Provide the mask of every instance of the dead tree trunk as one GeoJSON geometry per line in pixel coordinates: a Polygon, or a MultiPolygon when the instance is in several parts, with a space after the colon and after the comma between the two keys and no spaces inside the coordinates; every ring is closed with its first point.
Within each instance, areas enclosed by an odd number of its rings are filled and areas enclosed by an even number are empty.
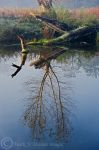
{"type": "Polygon", "coordinates": [[[52,8],[52,0],[38,0],[39,5],[44,7],[44,8],[48,9],[52,8]]]}
{"type": "MultiPolygon", "coordinates": [[[[61,22],[55,19],[52,19],[41,16],[35,15],[36,19],[41,20],[41,21],[47,23],[45,24],[49,24],[55,28],[57,28],[61,30],[59,31],[64,31],[62,32],[73,30],[73,29],[78,27],[74,26],[73,26],[66,23],[61,22]]],[[[34,15],[34,14],[33,13],[33,15],[34,15]]]]}
{"type": "Polygon", "coordinates": [[[51,19],[44,17],[40,16],[36,16],[35,14],[36,19],[40,20],[41,21],[45,24],[50,28],[57,32],[58,33],[58,37],[52,39],[39,42],[39,41],[35,43],[35,42],[33,43],[32,41],[32,44],[49,45],[67,45],[65,44],[83,43],[87,45],[94,44],[95,46],[96,42],[97,34],[97,30],[95,26],[87,26],[76,28],[78,27],[74,27],[65,23],[58,21],[55,19],[51,19]],[[74,29],[75,28],[77,29],[74,29]]]}
{"type": "Polygon", "coordinates": [[[56,38],[48,40],[33,42],[28,43],[26,44],[39,45],[47,45],[45,46],[50,45],[62,45],[71,44],[83,42],[90,44],[96,44],[96,40],[97,34],[96,28],[92,27],[84,26],[85,27],[81,27],[71,31],[72,32],[66,32],[60,36],[56,38]]]}

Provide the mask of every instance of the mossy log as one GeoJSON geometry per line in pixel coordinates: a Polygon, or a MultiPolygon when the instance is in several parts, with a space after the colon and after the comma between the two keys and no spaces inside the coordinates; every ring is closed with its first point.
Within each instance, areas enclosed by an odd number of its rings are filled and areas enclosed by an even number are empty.
{"type": "Polygon", "coordinates": [[[60,34],[56,34],[59,36],[57,36],[52,39],[46,40],[42,40],[35,42],[31,42],[28,44],[47,45],[65,45],[69,44],[71,45],[76,43],[77,44],[83,43],[87,45],[94,44],[94,45],[96,44],[97,32],[96,27],[94,26],[85,26],[77,28],[67,24],[54,19],[50,19],[45,17],[36,15],[34,16],[34,13],[33,16],[37,19],[41,21],[46,24],[49,28],[51,28],[58,33],[60,34]]]}
{"type": "Polygon", "coordinates": [[[35,43],[35,41],[27,43],[27,45],[31,45],[29,44],[36,45],[46,45],[44,46],[53,45],[64,45],[76,43],[80,43],[82,42],[90,44],[96,44],[97,31],[96,31],[95,27],[91,27],[85,26],[84,27],[80,27],[76,29],[71,31],[72,32],[66,32],[62,35],[56,38],[55,38],[48,40],[44,40],[36,41],[35,43]]]}

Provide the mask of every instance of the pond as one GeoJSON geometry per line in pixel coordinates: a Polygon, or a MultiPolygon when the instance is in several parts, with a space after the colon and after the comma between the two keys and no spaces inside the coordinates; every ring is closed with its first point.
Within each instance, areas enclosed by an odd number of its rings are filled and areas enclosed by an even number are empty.
{"type": "Polygon", "coordinates": [[[78,150],[95,150],[99,150],[99,91],[98,93],[99,85],[99,52],[94,50],[90,50],[66,48],[52,47],[53,48],[45,47],[29,47],[30,52],[21,54],[20,48],[10,47],[0,47],[0,150],[6,149],[15,150],[22,150],[43,149],[78,150]],[[24,62],[20,70],[17,66],[24,62]]]}

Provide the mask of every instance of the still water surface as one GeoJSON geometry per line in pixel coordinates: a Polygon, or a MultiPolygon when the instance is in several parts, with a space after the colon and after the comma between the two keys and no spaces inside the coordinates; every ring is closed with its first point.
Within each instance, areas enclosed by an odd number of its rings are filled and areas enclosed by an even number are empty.
{"type": "Polygon", "coordinates": [[[32,48],[28,54],[25,54],[25,64],[22,68],[17,75],[12,78],[11,76],[16,70],[16,68],[12,67],[12,63],[20,65],[23,56],[20,52],[14,48],[7,49],[1,47],[0,50],[0,142],[0,150],[7,149],[21,150],[26,149],[26,150],[39,149],[48,149],[85,150],[99,150],[99,84],[99,51],[93,51],[70,49],[56,58],[44,62],[35,67],[33,63],[35,59],[47,58],[51,55],[56,52],[56,48],[51,50],[48,48],[32,48]]]}

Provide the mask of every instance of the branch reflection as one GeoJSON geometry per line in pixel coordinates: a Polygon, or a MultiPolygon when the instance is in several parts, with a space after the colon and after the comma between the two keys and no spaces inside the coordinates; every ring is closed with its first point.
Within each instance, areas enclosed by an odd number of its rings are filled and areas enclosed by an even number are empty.
{"type": "MultiPolygon", "coordinates": [[[[32,59],[31,63],[30,61],[30,66],[35,66],[36,69],[42,69],[43,71],[43,75],[41,79],[40,83],[36,84],[36,89],[35,86],[34,82],[28,82],[28,86],[33,86],[31,90],[31,95],[33,95],[28,97],[32,100],[27,104],[27,108],[23,116],[24,123],[25,123],[32,129],[33,139],[36,140],[40,140],[44,138],[45,137],[50,138],[51,135],[51,139],[53,138],[58,141],[65,140],[67,140],[71,130],[69,120],[69,115],[70,111],[69,110],[69,106],[71,105],[70,96],[68,92],[70,85],[69,85],[65,82],[60,82],[59,77],[58,77],[56,72],[52,66],[51,63],[52,59],[57,59],[55,58],[65,52],[64,48],[63,50],[57,51],[51,51],[49,54],[48,51],[40,52],[37,59],[32,59]]],[[[28,52],[26,51],[25,46],[23,39],[19,37],[21,44],[22,53],[21,58],[21,63],[19,66],[13,63],[13,67],[17,68],[17,69],[12,75],[12,77],[16,76],[18,73],[22,68],[26,61],[28,52]]]]}
{"type": "MultiPolygon", "coordinates": [[[[40,75],[36,77],[37,81],[33,81],[36,79],[32,79],[31,81],[26,82],[26,86],[28,87],[28,91],[30,91],[29,99],[26,110],[25,111],[23,117],[24,123],[31,128],[34,140],[39,140],[44,139],[44,137],[48,139],[55,139],[58,141],[65,140],[63,139],[67,140],[71,131],[70,123],[69,118],[71,111],[72,106],[71,99],[71,92],[72,88],[70,83],[68,83],[69,78],[72,77],[76,77],[77,73],[78,73],[83,69],[87,75],[94,77],[95,77],[99,76],[99,59],[98,55],[99,55],[98,51],[73,51],[75,50],[67,51],[63,49],[62,50],[58,50],[48,51],[44,50],[44,52],[39,52],[39,54],[34,54],[35,56],[33,60],[32,55],[32,53],[30,53],[30,57],[31,63],[30,61],[30,66],[35,66],[36,69],[40,69],[40,75]],[[50,63],[56,61],[57,61],[57,64],[61,64],[61,66],[54,66],[50,63]],[[41,81],[39,83],[38,81],[41,77],[41,81]],[[64,55],[60,55],[63,54],[64,52],[64,55]]],[[[20,65],[17,67],[14,63],[13,68],[14,66],[18,69],[16,71],[12,76],[14,77],[19,72],[18,70],[21,65],[21,70],[26,61],[28,53],[27,51],[22,52],[25,48],[25,46],[24,42],[20,37],[21,46],[22,50],[21,61],[20,65]]]]}
{"type": "MultiPolygon", "coordinates": [[[[34,60],[30,63],[31,67],[33,64],[35,67],[36,68],[43,69],[43,77],[42,77],[40,82],[36,88],[35,89],[35,85],[33,81],[27,83],[26,85],[30,86],[28,88],[28,90],[31,85],[33,86],[31,90],[31,95],[34,95],[29,99],[31,99],[30,103],[28,105],[27,109],[24,114],[24,121],[32,130],[34,140],[35,139],[41,140],[43,137],[41,136],[48,136],[49,139],[50,135],[52,137],[58,141],[60,141],[64,139],[67,140],[67,138],[70,133],[71,127],[70,129],[69,115],[70,111],[69,110],[69,105],[71,105],[71,100],[69,95],[68,94],[68,90],[71,90],[67,87],[69,86],[71,86],[64,82],[60,82],[58,77],[56,73],[51,65],[51,58],[55,57],[57,54],[55,51],[53,56],[53,52],[49,57],[48,53],[47,53],[43,52],[45,53],[40,53],[39,57],[36,61],[34,60]],[[65,95],[62,94],[62,90],[64,94],[65,92],[65,95]]],[[[61,52],[63,51],[59,52],[57,53],[63,53],[61,52]]],[[[36,84],[37,86],[37,81],[36,84]]]]}

